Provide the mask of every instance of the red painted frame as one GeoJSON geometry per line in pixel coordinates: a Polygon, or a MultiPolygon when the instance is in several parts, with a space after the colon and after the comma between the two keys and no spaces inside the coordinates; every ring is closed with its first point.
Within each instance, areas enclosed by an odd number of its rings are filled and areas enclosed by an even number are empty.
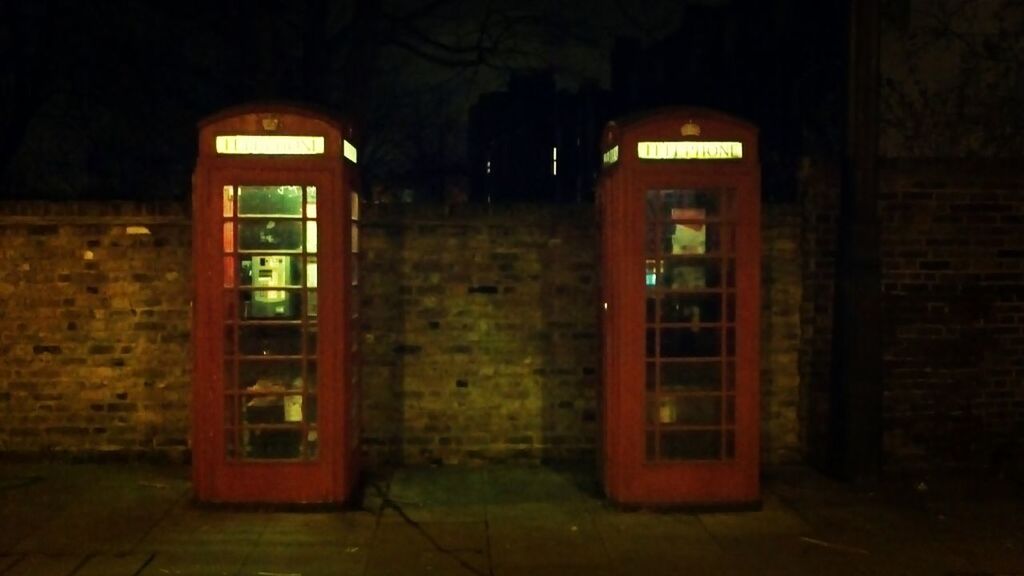
{"type": "Polygon", "coordinates": [[[607,154],[617,145],[617,162],[607,162],[599,183],[599,210],[601,222],[603,365],[603,432],[601,452],[605,490],[611,500],[624,504],[717,506],[756,505],[760,499],[759,475],[760,257],[760,169],[756,127],[712,110],[678,107],[606,126],[601,150],[607,154]],[[709,461],[647,461],[645,447],[645,326],[645,191],[660,188],[725,188],[735,189],[736,248],[735,457],[731,460],[709,461]],[[651,160],[638,158],[637,143],[643,141],[738,141],[743,143],[743,158],[726,160],[651,160]],[[693,125],[699,126],[699,135],[694,135],[693,125]]]}
{"type": "Polygon", "coordinates": [[[205,502],[311,503],[341,503],[349,496],[358,478],[358,405],[354,380],[356,355],[351,327],[351,193],[357,191],[358,181],[354,164],[343,159],[343,140],[352,141],[352,128],[320,113],[285,105],[268,104],[246,106],[225,111],[200,123],[198,158],[193,178],[193,202],[192,435],[193,484],[196,499],[205,502]],[[228,460],[225,450],[224,318],[225,313],[222,257],[223,185],[313,185],[317,186],[318,286],[319,301],[317,367],[319,457],[310,461],[274,461],[228,460]],[[242,134],[324,136],[325,154],[312,156],[222,155],[215,151],[215,136],[242,134]]]}

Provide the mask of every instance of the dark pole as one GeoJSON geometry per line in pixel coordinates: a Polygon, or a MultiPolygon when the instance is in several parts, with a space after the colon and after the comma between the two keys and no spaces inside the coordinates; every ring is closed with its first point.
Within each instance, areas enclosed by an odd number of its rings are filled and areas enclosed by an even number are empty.
{"type": "Polygon", "coordinates": [[[840,478],[859,483],[869,483],[877,479],[881,466],[882,414],[881,334],[881,270],[878,215],[879,176],[878,172],[879,28],[879,0],[850,0],[846,136],[838,226],[838,245],[835,294],[831,424],[832,468],[840,478]]]}

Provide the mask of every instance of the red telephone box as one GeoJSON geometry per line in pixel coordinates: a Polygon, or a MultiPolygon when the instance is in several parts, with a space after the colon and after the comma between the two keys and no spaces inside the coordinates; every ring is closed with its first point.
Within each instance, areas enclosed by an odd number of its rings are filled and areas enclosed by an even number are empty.
{"type": "Polygon", "coordinates": [[[671,109],[606,127],[602,143],[604,168],[599,187],[602,238],[604,479],[607,495],[617,503],[649,505],[746,505],[759,503],[759,402],[760,182],[756,127],[708,109],[671,109]]]}
{"type": "Polygon", "coordinates": [[[350,126],[323,115],[282,105],[255,105],[226,111],[200,123],[198,159],[193,181],[193,263],[194,267],[192,437],[194,487],[197,500],[215,502],[333,503],[344,501],[356,481],[358,436],[356,341],[350,329],[356,306],[359,198],[356,192],[356,154],[350,126]]]}

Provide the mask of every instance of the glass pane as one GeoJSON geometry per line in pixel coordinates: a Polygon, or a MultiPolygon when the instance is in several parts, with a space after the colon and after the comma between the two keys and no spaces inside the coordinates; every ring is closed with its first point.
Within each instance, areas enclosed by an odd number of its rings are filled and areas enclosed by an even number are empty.
{"type": "Polygon", "coordinates": [[[246,251],[291,251],[298,252],[303,248],[302,240],[303,234],[301,221],[279,220],[262,220],[258,221],[239,221],[239,250],[246,251]]]}
{"type": "Polygon", "coordinates": [[[305,244],[307,253],[314,254],[317,252],[317,221],[306,221],[306,235],[305,244]]]}
{"type": "Polygon", "coordinates": [[[687,396],[674,398],[678,423],[686,425],[703,426],[720,426],[722,419],[722,397],[717,395],[710,396],[687,396]]]}
{"type": "Polygon", "coordinates": [[[717,361],[710,362],[665,362],[661,364],[661,386],[663,390],[668,389],[675,391],[721,391],[721,362],[717,361]]]}
{"type": "Polygon", "coordinates": [[[661,459],[686,460],[720,459],[722,434],[721,430],[688,430],[684,431],[662,431],[660,439],[661,459]]]}
{"type": "Polygon", "coordinates": [[[318,433],[316,429],[312,429],[307,431],[306,455],[308,459],[315,459],[318,455],[318,433]]]}
{"type": "Polygon", "coordinates": [[[317,257],[309,257],[306,266],[306,280],[307,278],[306,286],[312,288],[317,288],[317,257]]]}
{"type": "Polygon", "coordinates": [[[238,292],[241,304],[243,320],[290,320],[299,318],[301,307],[301,295],[298,291],[278,290],[254,290],[238,292]]]}
{"type": "Polygon", "coordinates": [[[672,259],[662,263],[665,274],[662,274],[659,285],[669,290],[699,290],[717,288],[721,286],[721,266],[719,260],[690,259],[672,259]]]}
{"type": "Polygon", "coordinates": [[[646,458],[648,461],[652,461],[656,460],[657,456],[657,451],[656,434],[649,430],[646,434],[646,458]]]}
{"type": "Polygon", "coordinates": [[[300,326],[241,325],[239,329],[239,353],[246,356],[296,356],[302,354],[302,330],[300,326]]]}
{"type": "Polygon", "coordinates": [[[660,334],[660,358],[686,358],[719,357],[721,349],[721,329],[715,328],[706,328],[696,329],[686,328],[663,328],[660,334]]]}
{"type": "Polygon", "coordinates": [[[645,387],[648,392],[652,392],[656,390],[657,364],[654,362],[647,362],[646,365],[645,387]]]}
{"type": "Polygon", "coordinates": [[[725,438],[725,459],[730,459],[730,460],[735,458],[735,434],[734,430],[727,430],[725,438]]]}
{"type": "Polygon", "coordinates": [[[224,287],[233,287],[235,282],[235,262],[233,256],[224,256],[223,260],[224,287]]]}
{"type": "Polygon", "coordinates": [[[306,395],[305,400],[306,400],[305,421],[308,423],[316,424],[318,415],[317,405],[318,406],[316,395],[306,395]]]}
{"type": "Polygon", "coordinates": [[[352,224],[351,233],[351,253],[359,253],[359,228],[357,224],[352,224]]]}
{"type": "Polygon", "coordinates": [[[233,186],[223,186],[223,217],[232,217],[234,214],[234,191],[233,186]]]}
{"type": "MultiPolygon", "coordinates": [[[[239,388],[250,394],[282,394],[287,391],[302,389],[302,360],[265,360],[241,359],[239,363],[239,388]]],[[[278,406],[280,401],[278,396],[278,406]]]]}
{"type": "Polygon", "coordinates": [[[657,422],[661,424],[675,424],[679,422],[679,404],[677,398],[665,397],[654,399],[653,398],[648,402],[649,410],[649,423],[657,422]]]}
{"type": "Polygon", "coordinates": [[[234,251],[234,225],[233,221],[223,222],[223,247],[224,251],[229,253],[234,251]]]}
{"type": "Polygon", "coordinates": [[[308,308],[307,315],[313,318],[317,317],[318,313],[318,309],[317,290],[307,290],[308,298],[308,308]]]}
{"type": "Polygon", "coordinates": [[[654,323],[656,320],[656,314],[657,304],[656,299],[652,298],[646,298],[646,323],[654,323]]]}
{"type": "Polygon", "coordinates": [[[359,284],[359,264],[357,259],[352,259],[350,265],[351,285],[355,286],[359,284]]]}
{"type": "Polygon", "coordinates": [[[360,212],[359,197],[357,193],[351,192],[350,199],[351,197],[351,219],[354,221],[358,221],[360,218],[360,212]]]}
{"type": "Polygon", "coordinates": [[[730,293],[727,297],[727,322],[731,323],[735,323],[736,311],[736,299],[734,293],[730,293]]]}
{"type": "Polygon", "coordinates": [[[649,358],[653,358],[657,356],[657,349],[656,330],[652,328],[648,328],[646,331],[646,356],[649,358]]]}
{"type": "Polygon", "coordinates": [[[306,201],[306,217],[312,219],[317,217],[317,192],[316,188],[312,186],[308,186],[306,189],[307,196],[306,201]]]}
{"type": "Polygon", "coordinates": [[[735,390],[735,362],[730,360],[725,363],[724,384],[725,390],[730,391],[735,390]]]}
{"type": "Polygon", "coordinates": [[[277,394],[242,395],[242,405],[243,421],[247,424],[281,424],[285,422],[284,396],[277,394]]]}
{"type": "Polygon", "coordinates": [[[721,321],[721,306],[722,298],[720,294],[692,294],[681,293],[677,294],[665,294],[661,302],[661,323],[716,323],[721,321]]]}
{"type": "Polygon", "coordinates": [[[662,275],[664,268],[663,262],[657,260],[647,259],[645,265],[645,286],[652,287],[659,285],[659,279],[662,275]]]}
{"type": "Polygon", "coordinates": [[[314,392],[318,389],[318,381],[317,364],[316,360],[310,360],[307,362],[306,383],[307,383],[306,390],[314,392]]]}
{"type": "Polygon", "coordinates": [[[734,357],[736,353],[735,328],[729,327],[726,333],[726,355],[730,357],[734,357]]]}
{"type": "Polygon", "coordinates": [[[243,430],[244,452],[246,458],[255,459],[292,459],[300,457],[302,444],[302,429],[286,430],[249,429],[243,430]]]}
{"type": "Polygon", "coordinates": [[[293,256],[281,255],[255,255],[240,257],[240,286],[266,287],[298,287],[302,286],[301,273],[301,258],[293,256]]]}
{"type": "Polygon", "coordinates": [[[303,421],[304,406],[302,394],[288,394],[283,397],[283,401],[284,421],[290,423],[299,422],[303,421]]]}
{"type": "Polygon", "coordinates": [[[661,253],[677,255],[700,255],[715,251],[717,244],[709,245],[708,231],[709,225],[701,224],[666,224],[661,227],[662,235],[661,253]]]}
{"type": "Polygon", "coordinates": [[[735,424],[735,396],[730,395],[726,397],[725,424],[730,426],[735,424]]]}
{"type": "Polygon", "coordinates": [[[315,325],[311,327],[308,327],[306,335],[307,339],[306,348],[306,354],[310,356],[315,356],[318,349],[318,333],[315,325]]]}
{"type": "Polygon", "coordinates": [[[717,217],[720,213],[720,192],[715,190],[670,189],[668,190],[650,190],[647,194],[649,206],[658,208],[654,212],[661,219],[678,219],[691,216],[680,216],[680,211],[687,210],[693,213],[700,213],[710,217],[717,217]]]}
{"type": "Polygon", "coordinates": [[[302,186],[240,186],[238,193],[238,216],[285,216],[302,217],[302,186]]]}

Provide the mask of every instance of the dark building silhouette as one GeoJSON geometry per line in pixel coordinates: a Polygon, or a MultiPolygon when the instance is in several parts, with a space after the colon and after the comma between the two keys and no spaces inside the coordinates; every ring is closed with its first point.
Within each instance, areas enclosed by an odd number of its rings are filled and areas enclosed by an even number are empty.
{"type": "Polygon", "coordinates": [[[593,197],[593,188],[600,165],[599,142],[600,130],[608,118],[608,93],[591,83],[572,93],[558,90],[551,72],[534,72],[511,76],[507,91],[484,94],[470,111],[468,157],[470,165],[473,201],[498,203],[511,201],[568,202],[590,201],[593,197]]]}

